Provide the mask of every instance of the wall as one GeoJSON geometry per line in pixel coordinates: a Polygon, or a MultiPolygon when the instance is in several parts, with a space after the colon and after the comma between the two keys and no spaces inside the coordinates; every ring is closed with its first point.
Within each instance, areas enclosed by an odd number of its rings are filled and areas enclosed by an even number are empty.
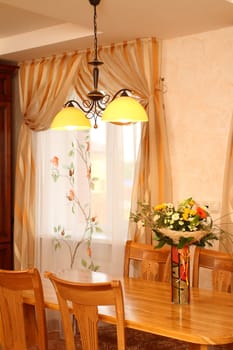
{"type": "MultiPolygon", "coordinates": [[[[213,217],[217,220],[221,214],[221,205],[225,160],[231,120],[233,116],[233,27],[164,41],[162,47],[162,75],[165,79],[166,91],[164,95],[170,154],[173,184],[173,193],[174,201],[178,201],[190,196],[204,204],[208,204],[213,217]]],[[[209,288],[212,284],[208,272],[201,270],[201,286],[209,288]]],[[[190,252],[193,256],[193,247],[190,252]]],[[[214,248],[218,247],[217,241],[214,248]]]]}
{"type": "Polygon", "coordinates": [[[162,49],[162,75],[165,79],[167,91],[164,95],[168,130],[168,135],[172,169],[173,187],[174,200],[181,200],[192,195],[197,201],[208,203],[214,215],[218,216],[221,204],[225,157],[231,117],[233,116],[233,27],[164,41],[162,49]]]}

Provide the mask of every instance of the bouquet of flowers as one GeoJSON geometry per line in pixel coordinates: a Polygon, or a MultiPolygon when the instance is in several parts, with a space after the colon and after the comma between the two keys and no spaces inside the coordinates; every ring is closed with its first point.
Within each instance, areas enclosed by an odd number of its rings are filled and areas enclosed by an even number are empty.
{"type": "Polygon", "coordinates": [[[192,244],[204,247],[206,245],[212,246],[213,240],[218,240],[218,236],[214,233],[213,226],[213,221],[208,211],[207,207],[198,205],[191,197],[184,200],[178,204],[177,208],[171,203],[163,203],[152,207],[148,204],[144,203],[139,203],[138,209],[136,213],[130,213],[130,219],[136,223],[140,229],[142,227],[147,227],[151,228],[155,235],[154,238],[157,242],[156,248],[160,248],[166,244],[173,246],[175,246],[180,249],[186,245],[190,245],[192,244]]]}

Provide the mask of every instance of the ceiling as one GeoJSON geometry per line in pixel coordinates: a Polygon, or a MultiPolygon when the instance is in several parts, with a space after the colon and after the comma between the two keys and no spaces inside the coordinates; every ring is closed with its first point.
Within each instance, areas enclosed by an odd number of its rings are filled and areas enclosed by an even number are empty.
{"type": "MultiPolygon", "coordinates": [[[[64,52],[93,47],[93,9],[88,0],[0,0],[0,60],[16,62],[64,52]]],[[[140,38],[153,36],[159,39],[166,39],[219,29],[233,25],[233,0],[112,0],[102,0],[97,9],[98,45],[104,45],[140,38]]]]}

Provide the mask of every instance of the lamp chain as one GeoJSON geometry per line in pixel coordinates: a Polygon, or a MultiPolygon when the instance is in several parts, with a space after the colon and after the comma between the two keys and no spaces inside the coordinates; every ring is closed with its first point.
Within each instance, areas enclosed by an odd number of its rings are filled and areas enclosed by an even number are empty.
{"type": "Polygon", "coordinates": [[[98,46],[97,43],[98,45],[97,40],[97,18],[96,5],[94,5],[94,61],[98,61],[97,54],[97,48],[98,46]]]}

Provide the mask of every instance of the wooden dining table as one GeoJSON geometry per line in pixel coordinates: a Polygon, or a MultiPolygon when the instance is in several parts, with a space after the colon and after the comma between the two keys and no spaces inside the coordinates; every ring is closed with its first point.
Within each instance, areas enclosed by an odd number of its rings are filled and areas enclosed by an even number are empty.
{"type": "MultiPolygon", "coordinates": [[[[122,284],[125,308],[125,323],[126,327],[188,342],[191,350],[207,350],[209,345],[216,345],[225,344],[227,349],[233,349],[233,295],[229,293],[218,292],[205,289],[191,288],[190,304],[186,305],[173,304],[171,301],[171,293],[169,283],[141,280],[130,278],[119,278],[122,284]]],[[[56,274],[60,277],[75,282],[102,282],[117,278],[98,272],[71,270],[64,270],[56,274]]],[[[45,300],[46,307],[53,310],[59,310],[58,304],[55,292],[51,283],[48,279],[42,277],[45,300]]],[[[105,322],[114,323],[115,319],[113,306],[99,306],[99,318],[105,322]]],[[[25,294],[25,302],[32,305],[34,301],[31,296],[25,294]]]]}

